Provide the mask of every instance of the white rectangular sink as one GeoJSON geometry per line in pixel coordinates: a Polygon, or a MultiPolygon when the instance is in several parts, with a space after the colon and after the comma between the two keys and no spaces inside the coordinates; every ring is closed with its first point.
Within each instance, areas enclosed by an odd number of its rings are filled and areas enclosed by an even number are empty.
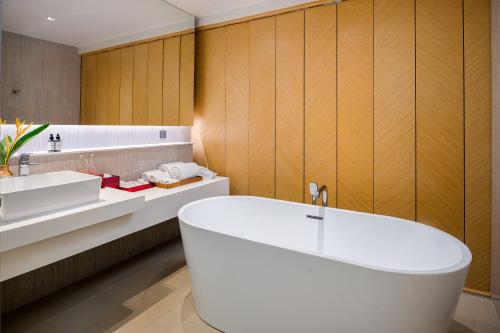
{"type": "Polygon", "coordinates": [[[101,184],[101,177],[70,171],[63,171],[22,177],[16,177],[0,179],[0,221],[6,221],[13,220],[57,210],[76,206],[88,203],[98,202],[101,184]]]}

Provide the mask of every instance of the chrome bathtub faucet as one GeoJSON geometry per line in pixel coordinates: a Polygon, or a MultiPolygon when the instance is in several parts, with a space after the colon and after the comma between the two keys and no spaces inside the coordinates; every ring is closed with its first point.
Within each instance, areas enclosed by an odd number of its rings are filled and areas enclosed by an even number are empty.
{"type": "MultiPolygon", "coordinates": [[[[323,209],[328,206],[328,189],[326,185],[322,185],[319,189],[317,183],[313,182],[309,184],[311,199],[311,201],[312,205],[316,205],[316,203],[317,199],[321,197],[322,199],[322,209],[323,209]]],[[[320,215],[315,215],[307,214],[306,217],[312,219],[323,220],[323,218],[324,212],[320,211],[320,215]]]]}
{"type": "Polygon", "coordinates": [[[34,166],[39,164],[37,163],[31,163],[30,160],[30,154],[20,154],[18,165],[18,176],[29,176],[30,172],[30,166],[34,166]]]}

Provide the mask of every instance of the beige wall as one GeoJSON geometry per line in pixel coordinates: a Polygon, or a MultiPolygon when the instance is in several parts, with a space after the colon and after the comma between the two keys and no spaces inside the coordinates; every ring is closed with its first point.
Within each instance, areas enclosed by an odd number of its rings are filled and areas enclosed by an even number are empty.
{"type": "Polygon", "coordinates": [[[490,0],[351,0],[337,5],[321,6],[198,31],[196,40],[195,123],[201,134],[209,167],[221,174],[231,177],[231,193],[257,195],[296,201],[308,200],[307,184],[312,180],[329,185],[331,206],[414,219],[441,228],[465,242],[473,252],[474,258],[467,283],[468,287],[485,292],[490,290],[491,144],[490,0]]]}
{"type": "Polygon", "coordinates": [[[500,298],[500,149],[500,59],[500,0],[492,0],[492,44],[493,82],[493,173],[493,204],[492,227],[492,295],[497,298],[500,298]]]}
{"type": "Polygon", "coordinates": [[[52,124],[79,124],[80,116],[80,58],[77,48],[3,31],[2,36],[2,55],[0,115],[10,123],[14,122],[16,117],[39,124],[48,122],[52,124]],[[13,89],[21,90],[17,95],[11,93],[13,89]]]}

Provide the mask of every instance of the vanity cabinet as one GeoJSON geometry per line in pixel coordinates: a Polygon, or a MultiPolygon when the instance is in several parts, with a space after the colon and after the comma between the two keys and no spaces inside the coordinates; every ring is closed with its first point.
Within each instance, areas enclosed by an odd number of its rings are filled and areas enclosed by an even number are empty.
{"type": "Polygon", "coordinates": [[[193,122],[194,76],[194,49],[195,41],[193,32],[166,38],[140,42],[130,45],[83,54],[81,64],[81,91],[80,120],[82,125],[144,125],[191,126],[193,122]]]}

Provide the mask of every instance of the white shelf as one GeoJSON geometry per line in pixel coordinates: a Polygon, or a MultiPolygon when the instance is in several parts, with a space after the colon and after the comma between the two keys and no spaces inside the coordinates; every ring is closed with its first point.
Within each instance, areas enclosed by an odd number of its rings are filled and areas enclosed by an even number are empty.
{"type": "MultiPolygon", "coordinates": [[[[60,152],[53,152],[41,151],[29,152],[33,156],[56,156],[74,154],[80,154],[96,152],[109,151],[127,150],[136,149],[150,148],[167,147],[179,146],[190,145],[194,144],[191,142],[170,142],[168,143],[137,145],[118,146],[104,147],[83,148],[75,149],[64,149],[60,152]]],[[[20,154],[16,153],[13,157],[14,159],[18,158],[20,154]]]]}

